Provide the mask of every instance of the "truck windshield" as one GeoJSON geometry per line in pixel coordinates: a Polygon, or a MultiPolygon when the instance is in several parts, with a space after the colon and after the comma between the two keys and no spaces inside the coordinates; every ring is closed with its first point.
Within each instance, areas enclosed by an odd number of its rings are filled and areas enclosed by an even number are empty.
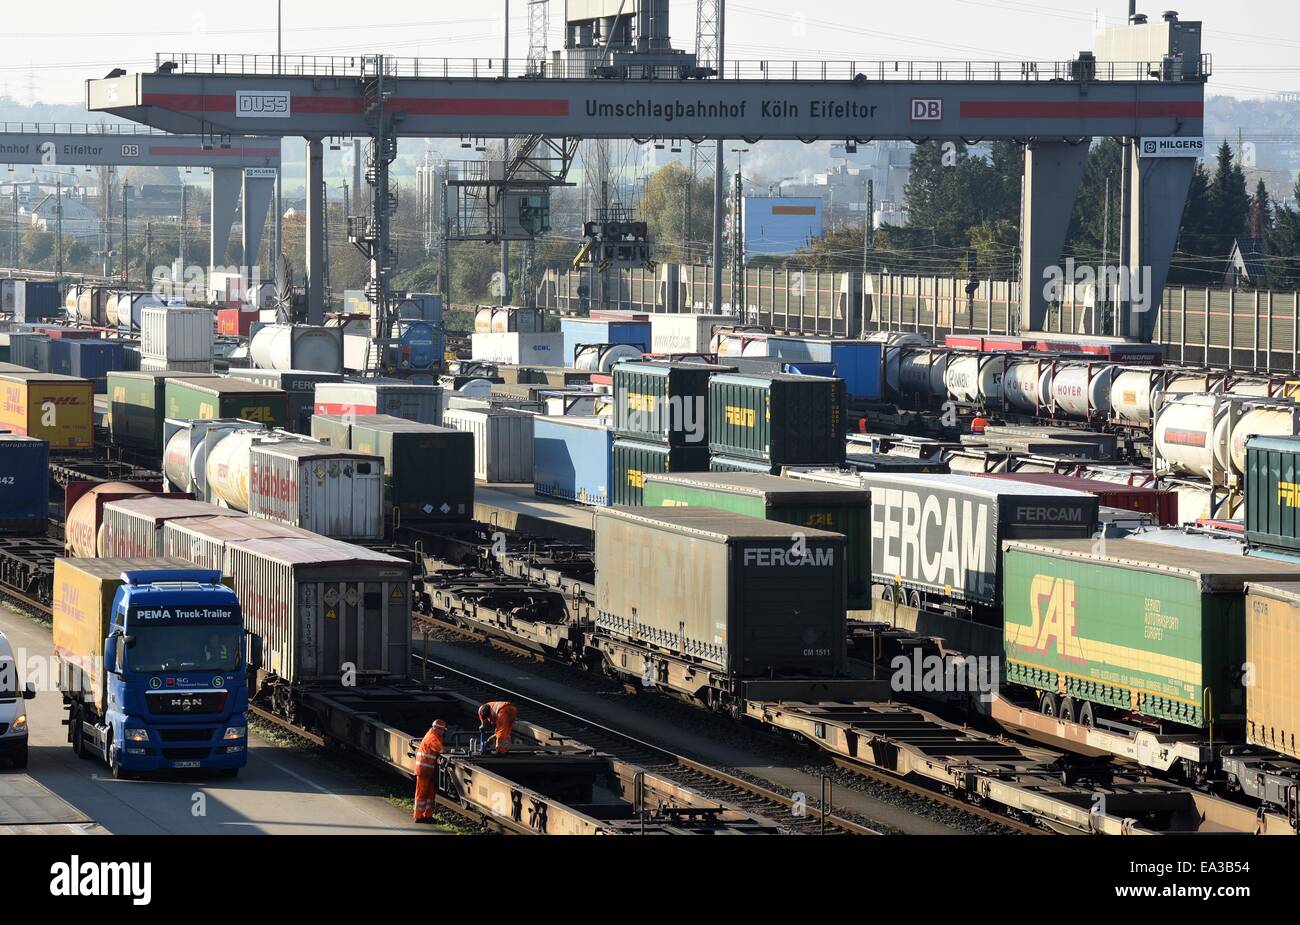
{"type": "Polygon", "coordinates": [[[134,672],[203,671],[231,672],[238,669],[242,661],[242,632],[239,626],[158,625],[154,626],[136,626],[129,631],[131,641],[127,649],[126,668],[134,672]]]}

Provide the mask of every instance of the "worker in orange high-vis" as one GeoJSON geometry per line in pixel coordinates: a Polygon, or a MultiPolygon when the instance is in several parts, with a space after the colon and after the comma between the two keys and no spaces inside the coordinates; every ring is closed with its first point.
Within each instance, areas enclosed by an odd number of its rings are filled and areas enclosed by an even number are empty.
{"type": "Polygon", "coordinates": [[[416,785],[413,815],[414,821],[418,823],[434,821],[434,809],[437,780],[438,761],[444,747],[444,741],[447,725],[442,719],[436,719],[420,742],[416,755],[416,785]]]}
{"type": "Polygon", "coordinates": [[[490,724],[495,726],[493,737],[495,741],[495,749],[498,754],[508,753],[514,724],[518,714],[517,706],[508,701],[494,701],[485,703],[479,708],[480,730],[485,730],[490,724]]]}

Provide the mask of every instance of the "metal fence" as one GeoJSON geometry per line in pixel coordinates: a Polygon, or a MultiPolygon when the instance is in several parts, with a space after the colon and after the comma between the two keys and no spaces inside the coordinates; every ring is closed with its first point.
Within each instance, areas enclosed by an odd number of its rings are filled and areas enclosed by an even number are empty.
{"type": "MultiPolygon", "coordinates": [[[[735,313],[725,301],[722,312],[736,314],[737,323],[767,326],[779,332],[848,337],[888,330],[921,333],[940,343],[948,333],[1012,334],[1018,331],[1019,284],[1008,280],[980,280],[972,287],[967,279],[938,276],[871,274],[866,278],[865,304],[862,294],[863,277],[856,273],[759,267],[745,269],[743,309],[735,313]]],[[[1239,371],[1290,372],[1300,371],[1300,293],[1294,291],[1217,289],[1167,286],[1153,340],[1163,345],[1168,362],[1239,371]]],[[[539,305],[551,312],[582,315],[597,307],[645,312],[707,312],[711,303],[711,268],[699,265],[664,265],[652,271],[546,273],[539,291],[539,305]]],[[[1061,302],[1049,308],[1045,330],[1063,333],[1089,333],[1093,312],[1084,300],[1082,287],[1066,286],[1061,302]]],[[[730,298],[730,272],[724,281],[724,298],[730,298]]]]}

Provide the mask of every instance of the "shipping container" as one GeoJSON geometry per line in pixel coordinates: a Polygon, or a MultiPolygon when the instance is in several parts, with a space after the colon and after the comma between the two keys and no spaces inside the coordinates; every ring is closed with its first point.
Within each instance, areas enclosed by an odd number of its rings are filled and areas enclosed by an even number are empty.
{"type": "Polygon", "coordinates": [[[1099,502],[1095,495],[1049,486],[1031,486],[967,475],[858,473],[861,484],[872,492],[872,566],[876,582],[889,589],[903,588],[983,608],[997,608],[1001,603],[1000,547],[1006,539],[1090,537],[1097,527],[1099,502]]]}
{"type": "Polygon", "coordinates": [[[659,473],[692,472],[707,472],[709,457],[707,447],[675,447],[664,444],[626,438],[615,438],[612,448],[613,505],[638,506],[643,504],[643,490],[647,476],[659,473]]]}
{"type": "Polygon", "coordinates": [[[343,540],[377,540],[384,538],[384,469],[381,457],[314,443],[293,441],[275,442],[253,443],[249,451],[248,512],[256,516],[289,524],[331,538],[343,540]]]}
{"type": "Polygon", "coordinates": [[[708,507],[801,527],[810,527],[842,534],[846,538],[848,606],[853,609],[871,609],[872,557],[871,495],[867,489],[787,479],[762,472],[646,475],[642,503],[647,507],[708,507]]]}
{"type": "Polygon", "coordinates": [[[48,365],[48,352],[50,340],[46,335],[33,331],[11,331],[9,335],[10,349],[10,362],[34,371],[44,371],[48,365]]]}
{"type": "Polygon", "coordinates": [[[102,510],[102,522],[97,545],[98,555],[108,557],[145,557],[162,555],[162,525],[169,520],[223,514],[237,515],[207,503],[191,499],[157,494],[150,494],[116,500],[104,504],[102,510]]]}
{"type": "Polygon", "coordinates": [[[503,384],[535,384],[558,388],[587,385],[591,382],[591,372],[557,367],[524,366],[508,364],[486,364],[491,368],[495,368],[503,384]]]}
{"type": "Polygon", "coordinates": [[[613,484],[612,465],[613,430],[599,419],[539,416],[534,419],[533,439],[534,487],[535,493],[598,506],[608,505],[613,484]]]}
{"type": "Polygon", "coordinates": [[[560,333],[525,333],[519,332],[503,333],[499,332],[487,333],[475,332],[471,337],[471,358],[477,361],[518,365],[563,367],[569,365],[565,362],[564,345],[564,335],[560,333]]]}
{"type": "Polygon", "coordinates": [[[358,416],[335,414],[314,414],[311,419],[310,437],[334,447],[345,449],[351,449],[351,436],[352,424],[356,421],[358,416]]]}
{"type": "Polygon", "coordinates": [[[1246,689],[1247,741],[1300,760],[1300,665],[1300,582],[1265,583],[1252,581],[1247,587],[1246,606],[1246,665],[1250,666],[1251,677],[1246,689]]]}
{"type": "Polygon", "coordinates": [[[166,416],[165,388],[168,377],[191,379],[198,378],[192,375],[137,371],[114,371],[107,374],[108,420],[109,430],[115,445],[135,448],[157,454],[163,450],[163,423],[166,416]]]}
{"type": "Polygon", "coordinates": [[[1249,438],[1246,447],[1245,492],[1246,539],[1252,550],[1273,551],[1293,556],[1300,562],[1300,447],[1300,438],[1267,436],[1249,438]]]}
{"type": "Polygon", "coordinates": [[[512,332],[539,333],[543,331],[543,317],[540,309],[515,306],[479,306],[475,312],[474,333],[505,333],[512,332]]]}
{"type": "Polygon", "coordinates": [[[164,459],[164,469],[170,483],[193,492],[200,498],[243,512],[250,511],[251,479],[251,447],[257,443],[298,442],[301,438],[236,421],[224,421],[219,423],[190,422],[193,426],[182,426],[171,432],[174,421],[167,420],[165,434],[171,433],[164,459]]]}
{"type": "Polygon", "coordinates": [[[125,354],[123,344],[115,341],[86,340],[68,342],[69,369],[67,375],[85,379],[91,382],[96,393],[105,393],[107,389],[107,374],[125,368],[125,354]]]}
{"type": "Polygon", "coordinates": [[[708,419],[709,381],[717,373],[731,371],[725,367],[686,363],[639,362],[618,364],[614,371],[614,427],[618,434],[641,440],[654,440],[677,446],[695,446],[707,448],[709,444],[708,419]]]}
{"type": "Polygon", "coordinates": [[[143,310],[147,308],[159,308],[167,306],[167,302],[150,292],[140,291],[119,291],[109,303],[107,312],[109,325],[115,325],[120,331],[131,332],[139,332],[143,310]]]}
{"type": "Polygon", "coordinates": [[[1032,472],[1014,472],[1010,473],[991,473],[980,476],[984,478],[1007,480],[1031,485],[1045,485],[1089,493],[1098,496],[1099,504],[1108,507],[1150,514],[1158,525],[1173,525],[1178,523],[1178,498],[1173,492],[1146,487],[1121,485],[1092,479],[1052,473],[1032,472]]]}
{"type": "Polygon", "coordinates": [[[442,426],[413,422],[386,415],[369,415],[356,418],[351,424],[351,450],[380,457],[382,461],[386,504],[392,509],[394,522],[465,521],[472,517],[474,504],[474,439],[471,434],[442,426]]]}
{"type": "MultiPolygon", "coordinates": [[[[768,357],[777,357],[794,364],[834,364],[836,376],[845,380],[847,396],[852,399],[864,400],[879,399],[883,393],[882,345],[876,342],[808,337],[787,337],[774,335],[768,338],[768,357]]],[[[800,370],[804,374],[810,374],[811,370],[800,370]]]]}
{"type": "Polygon", "coordinates": [[[607,320],[586,318],[562,318],[560,322],[563,345],[563,366],[576,366],[575,359],[579,345],[628,345],[643,353],[651,350],[651,329],[648,321],[607,320]]]}
{"type": "Polygon", "coordinates": [[[142,371],[166,372],[189,375],[213,375],[213,359],[186,361],[142,357],[139,366],[142,371]]]}
{"type": "Polygon", "coordinates": [[[213,355],[214,331],[214,315],[208,308],[168,307],[147,307],[141,311],[141,347],[143,356],[171,361],[210,361],[213,355]]]}
{"type": "Polygon", "coordinates": [[[253,331],[249,343],[249,354],[256,368],[272,370],[308,370],[343,374],[343,329],[308,325],[276,324],[262,326],[253,331]]]}
{"type": "Polygon", "coordinates": [[[0,433],[0,534],[44,534],[48,525],[47,504],[50,478],[49,461],[49,445],[45,440],[16,434],[0,433]]]}
{"type": "Polygon", "coordinates": [[[5,291],[12,293],[12,301],[5,305],[0,311],[11,312],[15,322],[31,322],[59,318],[64,314],[63,300],[58,283],[53,281],[7,280],[12,286],[5,291]]]}
{"type": "Polygon", "coordinates": [[[474,444],[474,476],[477,480],[492,483],[524,483],[533,481],[533,432],[534,416],[510,409],[496,409],[476,410],[463,409],[444,411],[443,426],[472,434],[474,444]]]}
{"type": "Polygon", "coordinates": [[[99,326],[107,326],[107,306],[112,290],[102,286],[91,285],[79,287],[77,292],[76,319],[84,324],[99,326]]]}
{"type": "Polygon", "coordinates": [[[253,324],[258,322],[259,314],[257,310],[245,311],[239,308],[221,308],[216,313],[216,321],[217,333],[224,336],[244,338],[248,337],[253,324]]]}
{"type": "Polygon", "coordinates": [[[93,393],[91,383],[85,380],[51,374],[10,372],[0,375],[0,429],[46,440],[52,452],[88,450],[93,447],[93,393]]]}
{"type": "Polygon", "coordinates": [[[317,384],[315,392],[315,414],[387,414],[422,423],[441,424],[443,390],[438,385],[409,383],[397,380],[372,380],[365,381],[350,381],[323,383],[317,384]]]}
{"type": "Polygon", "coordinates": [[[247,630],[263,640],[263,671],[291,684],[339,685],[346,666],[353,666],[358,683],[377,676],[406,677],[410,667],[412,564],[382,553],[321,537],[301,538],[253,539],[230,545],[228,555],[233,586],[240,600],[247,630]]]}
{"type": "Polygon", "coordinates": [[[230,418],[283,427],[287,424],[287,396],[283,391],[242,379],[220,378],[168,378],[165,385],[166,417],[181,420],[206,420],[230,418]]]}
{"type": "Polygon", "coordinates": [[[315,388],[319,383],[343,381],[342,374],[304,370],[230,369],[229,378],[251,381],[286,393],[287,421],[286,428],[303,435],[311,433],[311,421],[315,407],[315,388]]]}
{"type": "Polygon", "coordinates": [[[740,457],[732,457],[711,453],[709,460],[709,472],[750,472],[780,475],[785,467],[781,464],[774,464],[759,460],[748,459],[740,457]]]}
{"type": "Polygon", "coordinates": [[[614,636],[636,641],[743,679],[778,675],[808,677],[835,676],[845,668],[846,624],[846,571],[845,538],[839,534],[789,525],[710,508],[608,508],[597,512],[595,530],[597,626],[614,636]]]}
{"type": "MultiPolygon", "coordinates": [[[[78,678],[85,685],[80,692],[82,698],[94,706],[101,716],[105,713],[103,673],[103,650],[108,635],[116,592],[123,585],[122,572],[140,570],[152,572],[176,569],[192,570],[193,566],[181,560],[150,558],[54,558],[52,632],[55,659],[81,670],[74,672],[60,672],[66,678],[78,678]]],[[[66,697],[73,692],[61,687],[66,697]]]]}
{"type": "Polygon", "coordinates": [[[708,433],[711,450],[715,454],[750,458],[777,464],[839,463],[845,456],[845,387],[842,379],[795,376],[748,376],[725,373],[713,376],[709,383],[709,418],[708,433]]]}
{"type": "Polygon", "coordinates": [[[98,556],[104,506],[113,501],[145,495],[156,494],[156,488],[144,485],[119,482],[107,482],[89,486],[69,486],[64,529],[64,554],[73,557],[92,557],[98,556]]]}
{"type": "Polygon", "coordinates": [[[313,534],[290,525],[223,511],[221,515],[190,517],[164,522],[162,529],[163,556],[182,559],[198,567],[220,570],[225,577],[231,576],[229,550],[232,544],[253,539],[296,538],[313,538],[313,534]]]}
{"type": "Polygon", "coordinates": [[[1245,586],[1249,581],[1300,580],[1300,566],[1188,548],[1120,539],[1107,541],[1100,550],[1091,539],[1008,543],[1005,548],[1004,649],[1007,681],[1126,713],[1131,712],[1187,727],[1205,729],[1209,722],[1239,726],[1246,720],[1241,668],[1246,658],[1245,586]]]}
{"type": "Polygon", "coordinates": [[[650,315],[651,341],[650,352],[657,354],[698,354],[711,352],[711,342],[716,328],[725,325],[733,325],[736,320],[734,316],[713,314],[680,314],[656,313],[650,315]]]}

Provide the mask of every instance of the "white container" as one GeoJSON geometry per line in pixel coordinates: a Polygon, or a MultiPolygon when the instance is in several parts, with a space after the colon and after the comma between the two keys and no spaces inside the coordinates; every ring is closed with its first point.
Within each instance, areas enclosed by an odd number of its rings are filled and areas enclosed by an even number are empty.
{"type": "Polygon", "coordinates": [[[372,380],[363,382],[320,383],[315,387],[315,414],[386,414],[421,423],[442,424],[443,390],[439,385],[408,383],[396,380],[372,380]]]}
{"type": "Polygon", "coordinates": [[[250,339],[249,354],[256,368],[272,370],[288,370],[292,369],[336,373],[343,372],[343,334],[340,329],[305,325],[269,325],[256,330],[250,339]]]}
{"type": "Polygon", "coordinates": [[[213,354],[214,330],[214,314],[206,308],[152,307],[141,310],[141,356],[172,361],[211,361],[213,354]]]}
{"type": "Polygon", "coordinates": [[[208,490],[206,462],[208,450],[233,431],[249,430],[249,423],[232,419],[197,421],[164,419],[164,434],[163,471],[171,490],[193,494],[201,500],[215,501],[208,490]]]}
{"type": "Polygon", "coordinates": [[[1229,453],[1228,415],[1222,412],[1216,417],[1216,408],[1223,408],[1223,401],[1211,395],[1186,395],[1170,400],[1162,405],[1156,417],[1152,437],[1154,446],[1172,473],[1211,478],[1216,466],[1225,472],[1230,466],[1229,453]]]}
{"type": "Polygon", "coordinates": [[[979,354],[958,354],[951,358],[945,371],[945,387],[948,395],[956,401],[977,404],[999,403],[1002,398],[1002,383],[1007,363],[1006,356],[987,356],[979,354]]]}
{"type": "Polygon", "coordinates": [[[885,369],[887,385],[896,396],[906,398],[915,396],[924,399],[936,398],[945,395],[944,375],[952,353],[942,349],[899,347],[885,347],[885,369]]]}
{"type": "Polygon", "coordinates": [[[168,521],[162,525],[163,555],[183,559],[201,568],[219,569],[225,577],[230,575],[229,550],[231,543],[254,539],[297,537],[311,538],[313,534],[295,527],[241,514],[224,512],[220,515],[193,517],[168,521]]]}
{"type": "Polygon", "coordinates": [[[515,365],[564,367],[563,333],[511,332],[493,332],[485,333],[476,331],[471,338],[472,360],[484,362],[515,365]]]}
{"type": "Polygon", "coordinates": [[[719,357],[765,357],[769,355],[767,337],[766,333],[732,332],[723,332],[715,335],[713,339],[715,343],[715,351],[719,357]]]}
{"type": "Polygon", "coordinates": [[[470,432],[474,438],[475,467],[474,473],[476,480],[494,483],[529,483],[533,477],[533,415],[521,412],[505,410],[448,410],[443,417],[443,425],[449,428],[470,432]]]}
{"type": "Polygon", "coordinates": [[[1029,414],[1035,414],[1039,409],[1047,406],[1051,398],[1052,369],[1049,363],[1026,359],[1009,361],[1003,381],[1003,392],[1006,402],[1016,410],[1029,414]]]}
{"type": "Polygon", "coordinates": [[[1110,411],[1110,395],[1111,385],[1119,367],[1109,364],[1073,364],[1058,367],[1051,383],[1052,401],[1057,411],[1076,418],[1089,419],[1095,416],[1107,416],[1110,411]]]}
{"type": "Polygon", "coordinates": [[[651,329],[651,352],[658,354],[711,353],[711,341],[717,327],[724,325],[735,325],[735,316],[714,314],[669,314],[659,313],[648,316],[651,329]]]}
{"type": "Polygon", "coordinates": [[[211,359],[186,361],[159,358],[141,357],[141,371],[188,373],[213,373],[213,364],[211,359]]]}
{"type": "Polygon", "coordinates": [[[476,310],[474,332],[479,333],[509,333],[513,332],[538,333],[543,330],[543,321],[540,309],[528,309],[517,306],[481,306],[476,310]]]}
{"type": "Polygon", "coordinates": [[[876,331],[865,335],[862,339],[866,341],[880,343],[888,347],[927,347],[931,345],[929,339],[921,334],[890,331],[876,331]]]}
{"type": "Polygon", "coordinates": [[[639,348],[624,344],[594,344],[577,348],[573,365],[575,369],[601,373],[610,373],[619,362],[641,360],[642,352],[639,348]]]}
{"type": "Polygon", "coordinates": [[[337,688],[344,665],[354,665],[359,683],[368,676],[406,677],[410,667],[412,565],[402,559],[320,536],[248,540],[229,546],[228,555],[233,587],[239,598],[248,631],[262,637],[264,670],[292,684],[322,682],[337,688]]]}
{"type": "Polygon", "coordinates": [[[1111,381],[1110,394],[1111,413],[1117,421],[1134,424],[1150,424],[1154,395],[1207,394],[1217,386],[1220,377],[1208,374],[1194,375],[1179,375],[1171,377],[1163,387],[1159,385],[1161,378],[1159,368],[1142,367],[1121,369],[1111,381]]]}
{"type": "Polygon", "coordinates": [[[254,442],[249,451],[248,511],[255,516],[291,525],[331,538],[343,540],[378,540],[384,537],[384,485],[382,457],[309,442],[254,442]]]}
{"type": "Polygon", "coordinates": [[[162,525],[169,520],[217,515],[224,512],[215,506],[191,499],[171,498],[164,495],[145,495],[107,503],[103,508],[103,516],[98,541],[99,557],[120,558],[154,557],[163,555],[162,525]]]}

